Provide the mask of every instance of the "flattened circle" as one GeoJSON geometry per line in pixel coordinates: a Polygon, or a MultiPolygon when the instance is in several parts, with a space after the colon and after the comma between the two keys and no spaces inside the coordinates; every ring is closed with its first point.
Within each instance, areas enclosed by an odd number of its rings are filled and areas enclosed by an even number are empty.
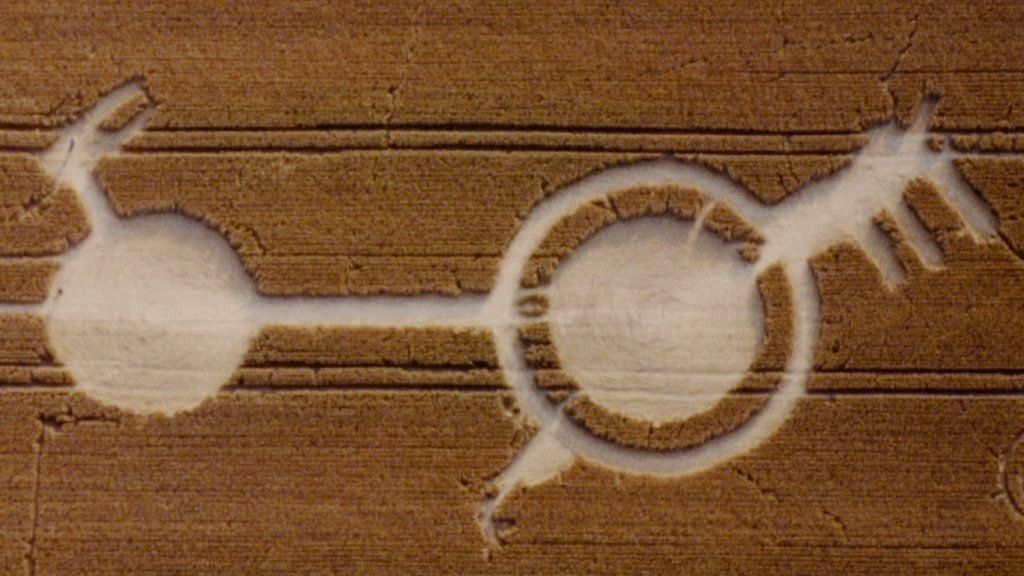
{"type": "Polygon", "coordinates": [[[693,222],[705,200],[690,188],[638,188],[621,192],[587,205],[557,223],[532,258],[522,285],[527,288],[540,286],[545,292],[528,295],[551,304],[528,315],[532,321],[519,329],[525,364],[535,370],[535,385],[555,404],[563,403],[564,413],[594,435],[628,447],[652,450],[674,450],[693,447],[737,429],[760,412],[781,380],[791,352],[794,328],[792,290],[782,266],[774,265],[753,278],[757,247],[764,239],[724,203],[714,204],[698,230],[693,222]]]}
{"type": "Polygon", "coordinates": [[[50,336],[59,360],[66,364],[79,389],[102,401],[143,413],[172,413],[195,407],[226,383],[245,353],[251,325],[248,317],[251,283],[233,251],[215,232],[192,220],[179,216],[164,215],[127,220],[105,235],[85,241],[58,274],[55,284],[58,291],[49,316],[50,336]]]}
{"type": "Polygon", "coordinates": [[[550,287],[550,309],[546,317],[563,367],[592,402],[622,416],[656,425],[686,419],[711,409],[743,378],[757,350],[762,326],[761,305],[750,265],[740,260],[731,248],[709,232],[692,230],[693,225],[672,218],[658,217],[616,222],[590,237],[576,252],[561,262],[550,287]]]}

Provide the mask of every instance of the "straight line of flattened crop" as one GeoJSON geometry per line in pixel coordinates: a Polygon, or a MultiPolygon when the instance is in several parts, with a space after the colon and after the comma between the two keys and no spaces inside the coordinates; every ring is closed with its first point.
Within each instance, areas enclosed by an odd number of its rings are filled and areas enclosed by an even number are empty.
{"type": "Polygon", "coordinates": [[[619,136],[642,135],[685,136],[735,136],[838,135],[856,135],[862,132],[848,129],[748,129],[706,128],[684,129],[660,126],[618,126],[584,125],[453,123],[442,124],[428,123],[413,123],[385,126],[379,123],[355,124],[322,124],[307,126],[227,126],[205,125],[170,126],[146,129],[152,133],[178,133],[201,132],[235,133],[318,132],[364,132],[387,133],[394,137],[406,132],[464,133],[468,135],[497,133],[571,135],[604,135],[619,136]]]}
{"type": "Polygon", "coordinates": [[[1024,377],[1024,368],[991,368],[969,369],[930,369],[893,367],[881,369],[877,368],[816,369],[812,371],[812,376],[817,375],[825,376],[832,375],[858,375],[899,376],[977,376],[981,375],[998,376],[1024,377]]]}
{"type": "Polygon", "coordinates": [[[666,147],[648,147],[640,149],[636,147],[553,147],[531,145],[517,146],[511,145],[491,146],[455,145],[436,145],[414,146],[391,145],[370,147],[364,146],[342,146],[320,147],[310,146],[288,147],[284,146],[268,147],[232,147],[198,146],[160,147],[130,150],[132,154],[147,154],[170,153],[183,155],[190,154],[235,153],[267,153],[328,154],[344,152],[367,152],[391,150],[413,151],[504,152],[539,152],[585,154],[607,154],[611,153],[638,154],[665,153],[703,154],[719,156],[815,156],[853,153],[853,151],[817,150],[785,151],[728,151],[666,147]]]}
{"type": "Polygon", "coordinates": [[[511,392],[511,388],[506,386],[488,385],[326,385],[320,386],[314,385],[294,386],[282,385],[246,386],[242,385],[223,388],[221,393],[257,393],[306,392],[334,392],[338,393],[361,392],[441,392],[478,393],[511,392]]]}
{"type": "Polygon", "coordinates": [[[808,391],[808,397],[909,397],[968,398],[1009,398],[1024,399],[1024,389],[953,389],[931,388],[920,389],[916,388],[909,389],[863,388],[856,389],[850,388],[832,390],[822,389],[808,391]]]}

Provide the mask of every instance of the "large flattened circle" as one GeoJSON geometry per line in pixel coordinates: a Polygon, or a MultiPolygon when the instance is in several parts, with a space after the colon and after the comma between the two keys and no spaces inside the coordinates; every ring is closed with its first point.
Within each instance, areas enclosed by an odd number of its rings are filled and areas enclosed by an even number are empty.
{"type": "Polygon", "coordinates": [[[671,210],[664,198],[680,191],[639,188],[584,207],[555,226],[533,261],[538,262],[554,253],[558,256],[538,283],[548,301],[542,317],[520,331],[527,363],[535,371],[535,384],[557,402],[565,400],[566,414],[593,434],[622,445],[644,449],[671,450],[691,447],[740,427],[765,405],[788,359],[792,327],[790,286],[781,268],[773,267],[756,276],[747,256],[759,238],[722,203],[704,212],[705,222],[694,222],[702,199],[690,210],[671,210]],[[557,254],[553,238],[574,248],[557,254]]]}

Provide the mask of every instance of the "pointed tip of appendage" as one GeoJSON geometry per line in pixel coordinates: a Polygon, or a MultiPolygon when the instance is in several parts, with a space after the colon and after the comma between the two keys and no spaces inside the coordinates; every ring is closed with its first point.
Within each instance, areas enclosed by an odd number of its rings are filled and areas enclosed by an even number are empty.
{"type": "Polygon", "coordinates": [[[930,96],[922,99],[918,105],[913,118],[907,127],[907,133],[921,134],[929,132],[937,109],[939,100],[937,97],[930,96]]]}
{"type": "Polygon", "coordinates": [[[503,521],[495,518],[495,513],[509,496],[518,489],[538,485],[555,477],[567,470],[576,460],[574,452],[562,444],[555,435],[546,429],[542,429],[534,435],[514,457],[511,463],[496,477],[489,483],[481,504],[479,515],[479,521],[488,541],[488,548],[493,548],[501,545],[503,538],[501,533],[503,521]]]}

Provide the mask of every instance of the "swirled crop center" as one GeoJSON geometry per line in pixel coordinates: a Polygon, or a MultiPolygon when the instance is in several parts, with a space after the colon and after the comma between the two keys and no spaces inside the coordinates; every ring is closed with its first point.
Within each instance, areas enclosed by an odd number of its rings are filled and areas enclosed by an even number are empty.
{"type": "Polygon", "coordinates": [[[654,424],[684,419],[710,409],[744,377],[758,346],[764,320],[751,265],[738,257],[734,249],[712,233],[675,218],[661,217],[618,222],[596,233],[560,264],[550,289],[551,307],[548,318],[564,369],[594,402],[622,415],[654,424]]]}

